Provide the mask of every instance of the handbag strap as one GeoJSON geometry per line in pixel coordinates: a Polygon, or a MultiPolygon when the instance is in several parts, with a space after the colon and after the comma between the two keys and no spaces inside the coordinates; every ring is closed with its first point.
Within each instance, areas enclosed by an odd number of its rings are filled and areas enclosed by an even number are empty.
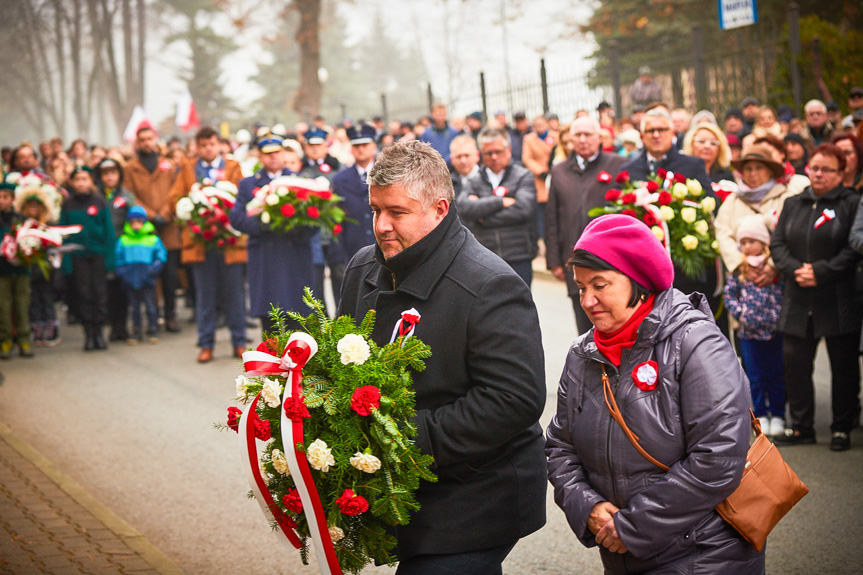
{"type": "MultiPolygon", "coordinates": [[[[606,405],[613,419],[618,423],[633,446],[644,458],[664,471],[668,471],[670,468],[653,457],[649,454],[640,446],[638,438],[627,425],[619,408],[611,388],[605,365],[601,363],[603,391],[606,405]]],[[[750,407],[751,425],[757,436],[763,434],[759,419],[754,416],[754,413],[750,407]]]]}

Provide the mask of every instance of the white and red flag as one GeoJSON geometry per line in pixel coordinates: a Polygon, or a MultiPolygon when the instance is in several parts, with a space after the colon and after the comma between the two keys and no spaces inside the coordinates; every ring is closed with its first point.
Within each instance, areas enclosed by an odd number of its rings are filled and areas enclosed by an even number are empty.
{"type": "Polygon", "coordinates": [[[187,89],[178,96],[177,109],[175,123],[182,131],[187,132],[200,128],[201,124],[191,95],[187,89]]]}

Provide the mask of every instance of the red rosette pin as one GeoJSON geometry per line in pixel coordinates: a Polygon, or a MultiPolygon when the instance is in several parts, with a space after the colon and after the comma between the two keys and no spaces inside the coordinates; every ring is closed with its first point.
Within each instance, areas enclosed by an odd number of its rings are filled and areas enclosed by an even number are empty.
{"type": "Polygon", "coordinates": [[[656,388],[659,378],[658,365],[656,361],[650,360],[639,364],[632,370],[632,377],[635,384],[638,388],[644,391],[651,391],[656,388]]]}
{"type": "Polygon", "coordinates": [[[90,205],[87,209],[86,211],[88,215],[92,216],[96,216],[98,212],[98,208],[94,205],[90,205]]]}
{"type": "Polygon", "coordinates": [[[613,180],[611,174],[606,171],[602,170],[597,176],[597,181],[603,183],[609,183],[613,180]]]}
{"type": "Polygon", "coordinates": [[[319,165],[319,169],[323,174],[329,173],[332,169],[328,164],[324,163],[319,165]]]}
{"type": "Polygon", "coordinates": [[[498,186],[494,189],[493,194],[498,197],[503,197],[507,195],[508,191],[507,187],[502,186],[498,186]]]}

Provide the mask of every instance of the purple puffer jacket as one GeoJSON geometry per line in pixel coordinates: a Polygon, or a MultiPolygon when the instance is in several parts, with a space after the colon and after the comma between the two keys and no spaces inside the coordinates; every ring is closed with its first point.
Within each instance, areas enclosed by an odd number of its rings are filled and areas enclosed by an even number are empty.
{"type": "Polygon", "coordinates": [[[642,323],[633,350],[624,353],[619,371],[597,350],[591,330],[572,344],[559,385],[557,412],[547,431],[548,474],[558,503],[579,540],[588,548],[597,545],[586,523],[594,505],[608,500],[621,510],[614,515],[615,527],[629,552],[620,555],[600,548],[606,573],[618,574],[662,572],[712,574],[763,574],[764,552],[758,553],[714,512],[714,507],[738,487],[750,442],[749,385],[730,345],[715,324],[704,296],[697,293],[687,296],[671,288],[657,295],[652,311],[642,323]],[[644,450],[671,468],[666,473],[641,456],[611,417],[604,402],[601,378],[601,364],[605,364],[619,408],[644,450]],[[649,359],[658,362],[658,383],[653,391],[644,391],[634,384],[633,371],[649,359]]]}

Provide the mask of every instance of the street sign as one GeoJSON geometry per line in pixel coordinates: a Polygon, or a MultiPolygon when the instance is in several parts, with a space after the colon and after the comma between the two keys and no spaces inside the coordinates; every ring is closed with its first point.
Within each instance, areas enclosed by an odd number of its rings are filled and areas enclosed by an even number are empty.
{"type": "Polygon", "coordinates": [[[757,11],[756,0],[718,0],[719,16],[720,29],[726,30],[751,25],[757,23],[757,11]]]}

